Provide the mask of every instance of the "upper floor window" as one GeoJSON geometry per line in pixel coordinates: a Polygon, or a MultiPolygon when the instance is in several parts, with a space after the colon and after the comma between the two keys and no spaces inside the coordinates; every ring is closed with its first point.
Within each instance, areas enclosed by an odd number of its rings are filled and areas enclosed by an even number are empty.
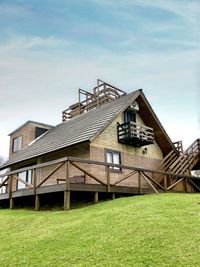
{"type": "Polygon", "coordinates": [[[22,147],[22,136],[19,136],[13,139],[12,152],[15,152],[21,149],[22,147]]]}
{"type": "MultiPolygon", "coordinates": [[[[119,151],[110,150],[106,150],[105,152],[106,160],[107,163],[117,164],[121,164],[121,152],[119,151]]],[[[121,168],[117,167],[110,166],[110,169],[113,171],[121,171],[121,168]]]]}
{"type": "Polygon", "coordinates": [[[136,122],[136,113],[132,112],[133,111],[126,110],[124,113],[124,121],[125,123],[132,122],[136,122]]]}

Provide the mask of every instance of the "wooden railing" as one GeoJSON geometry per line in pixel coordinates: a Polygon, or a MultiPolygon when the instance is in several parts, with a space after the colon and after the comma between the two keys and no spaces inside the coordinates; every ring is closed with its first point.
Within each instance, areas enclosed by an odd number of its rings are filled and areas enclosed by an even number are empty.
{"type": "Polygon", "coordinates": [[[125,92],[103,81],[99,79],[97,81],[97,86],[93,88],[93,92],[91,93],[86,91],[82,89],[79,89],[78,94],[79,92],[79,101],[76,103],[72,105],[67,109],[63,111],[62,116],[62,118],[63,122],[74,117],[86,112],[97,107],[121,97],[122,95],[126,94],[125,92]],[[85,99],[81,101],[81,96],[82,94],[85,98],[85,99]]]}
{"type": "MultiPolygon", "coordinates": [[[[127,179],[131,178],[132,183],[136,178],[138,190],[138,194],[142,194],[144,189],[143,185],[141,181],[144,180],[152,190],[154,193],[158,194],[160,190],[166,192],[170,190],[183,180],[193,185],[196,189],[196,190],[200,191],[200,188],[195,184],[193,180],[196,179],[200,180],[200,177],[196,177],[188,175],[180,174],[158,170],[154,170],[118,164],[113,164],[104,162],[88,160],[79,158],[66,157],[60,159],[23,168],[7,172],[6,174],[0,175],[0,177],[7,177],[0,186],[1,187],[7,185],[7,192],[9,197],[10,203],[10,208],[14,207],[13,206],[13,194],[15,190],[13,188],[13,181],[16,180],[21,182],[25,184],[26,188],[23,190],[32,189],[35,196],[35,210],[39,210],[39,200],[38,189],[54,174],[61,168],[64,168],[64,176],[62,180],[64,187],[64,208],[65,210],[69,209],[70,183],[70,169],[71,167],[75,168],[85,176],[88,176],[98,184],[103,185],[106,189],[107,192],[111,192],[113,188],[121,183],[127,179]],[[100,178],[96,173],[96,167],[95,170],[95,174],[83,166],[86,164],[87,165],[99,166],[103,166],[105,171],[105,175],[104,179],[100,178]],[[156,174],[162,175],[165,179],[168,177],[172,177],[176,178],[176,181],[170,184],[164,183],[164,186],[157,181],[152,177],[156,174]],[[37,173],[37,169],[44,168],[48,166],[56,166],[40,181],[38,181],[37,173]],[[113,182],[111,168],[109,167],[116,167],[122,170],[126,170],[126,174],[122,174],[121,177],[113,182]],[[23,179],[19,178],[17,174],[28,170],[32,172],[32,182],[30,183],[24,181],[23,179]]],[[[54,182],[57,184],[58,180],[54,182]]],[[[134,182],[134,188],[136,186],[134,182]]]]}
{"type": "MultiPolygon", "coordinates": [[[[185,174],[190,174],[191,170],[200,159],[200,139],[198,139],[193,142],[191,146],[189,146],[187,150],[183,152],[182,146],[182,142],[176,142],[177,144],[177,151],[172,150],[162,161],[160,165],[156,168],[159,170],[163,170],[169,172],[185,174]]],[[[164,181],[162,180],[164,179],[162,175],[155,175],[154,178],[160,182],[164,181]]]]}
{"type": "Polygon", "coordinates": [[[118,137],[118,141],[124,143],[124,142],[129,143],[129,142],[139,146],[146,145],[154,143],[154,133],[153,128],[148,127],[144,125],[140,125],[134,122],[125,122],[127,123],[119,124],[117,125],[118,137]]]}
{"type": "Polygon", "coordinates": [[[179,154],[179,155],[183,154],[183,146],[182,141],[177,141],[173,143],[175,147],[179,154]]]}

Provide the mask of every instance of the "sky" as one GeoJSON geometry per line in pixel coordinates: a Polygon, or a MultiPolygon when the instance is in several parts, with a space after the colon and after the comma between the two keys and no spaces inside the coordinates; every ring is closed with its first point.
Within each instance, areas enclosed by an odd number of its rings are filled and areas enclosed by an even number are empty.
{"type": "Polygon", "coordinates": [[[146,96],[172,141],[182,140],[186,149],[195,139],[200,137],[200,22],[199,18],[200,10],[200,0],[74,0],[0,0],[0,156],[7,157],[8,153],[9,139],[8,134],[28,120],[36,121],[54,125],[60,123],[62,119],[62,111],[78,100],[77,89],[80,88],[91,91],[99,78],[127,92],[142,88],[146,96]]]}

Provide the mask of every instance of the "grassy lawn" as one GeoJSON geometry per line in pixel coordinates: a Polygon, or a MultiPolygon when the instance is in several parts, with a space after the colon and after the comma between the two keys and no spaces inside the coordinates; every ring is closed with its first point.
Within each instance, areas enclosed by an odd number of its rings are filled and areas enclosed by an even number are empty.
{"type": "Polygon", "coordinates": [[[62,211],[52,212],[48,211],[36,212],[25,210],[0,210],[0,266],[100,266],[154,266],[158,267],[163,266],[200,266],[200,194],[162,194],[158,195],[139,196],[117,199],[112,201],[108,201],[80,209],[77,209],[66,212],[62,211]]]}

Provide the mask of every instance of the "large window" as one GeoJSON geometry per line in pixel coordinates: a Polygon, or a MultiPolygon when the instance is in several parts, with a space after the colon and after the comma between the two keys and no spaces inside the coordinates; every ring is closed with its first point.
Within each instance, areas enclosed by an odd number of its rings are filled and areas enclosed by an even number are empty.
{"type": "MultiPolygon", "coordinates": [[[[19,173],[18,172],[18,177],[26,182],[31,184],[32,182],[32,171],[30,170],[26,171],[23,172],[19,173]]],[[[20,189],[24,189],[26,186],[23,182],[19,181],[18,180],[17,187],[18,191],[20,189]]]]}
{"type": "Polygon", "coordinates": [[[21,149],[22,147],[22,136],[19,136],[15,138],[14,137],[12,147],[12,151],[15,152],[21,149]]]}
{"type": "MultiPolygon", "coordinates": [[[[117,164],[121,164],[121,152],[112,150],[107,150],[106,148],[105,152],[106,162],[109,163],[117,164]]],[[[113,171],[121,171],[121,168],[117,167],[110,166],[110,169],[113,171]]]]}

